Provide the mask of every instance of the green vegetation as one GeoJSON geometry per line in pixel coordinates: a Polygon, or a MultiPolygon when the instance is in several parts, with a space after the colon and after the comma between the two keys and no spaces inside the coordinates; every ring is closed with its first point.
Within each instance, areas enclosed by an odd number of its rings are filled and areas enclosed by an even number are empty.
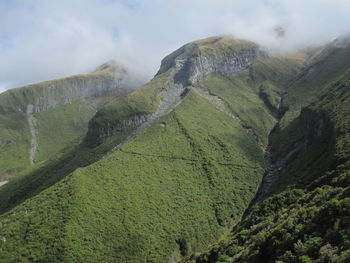
{"type": "Polygon", "coordinates": [[[73,143],[62,150],[62,152],[58,157],[54,157],[33,167],[28,168],[17,174],[16,178],[11,178],[10,182],[0,188],[0,213],[8,210],[19,204],[25,200],[42,192],[42,191],[58,182],[78,168],[87,166],[99,160],[116,145],[130,133],[130,129],[109,138],[103,143],[96,147],[92,148],[85,143],[77,144],[73,143]]]}
{"type": "MultiPolygon", "coordinates": [[[[284,55],[271,56],[260,50],[249,68],[226,76],[214,72],[200,83],[194,83],[183,96],[181,104],[134,136],[129,137],[138,124],[123,125],[136,117],[149,116],[156,111],[167,92],[174,84],[175,59],[190,58],[199,54],[207,56],[257,48],[253,43],[221,37],[198,40],[184,46],[164,59],[160,70],[153,80],[137,90],[112,99],[103,105],[89,122],[87,135],[82,139],[86,124],[93,112],[86,101],[77,100],[36,114],[39,142],[36,166],[19,172],[18,176],[0,188],[0,262],[179,262],[278,262],[348,262],[350,258],[349,232],[350,220],[350,163],[349,159],[350,137],[349,48],[338,48],[331,46],[284,55]],[[251,205],[265,170],[263,149],[268,146],[278,175],[264,201],[251,205]],[[126,142],[116,151],[110,151],[121,142],[126,142]]],[[[30,135],[25,114],[3,104],[1,119],[14,113],[21,122],[4,119],[0,131],[12,140],[23,140],[23,145],[1,142],[0,159],[3,148],[21,152],[29,145],[30,135]]],[[[15,100],[30,99],[33,95],[22,89],[23,96],[13,96],[15,100]]],[[[108,70],[108,65],[102,65],[94,74],[108,70]]],[[[5,159],[9,170],[13,159],[5,159]]],[[[23,155],[23,164],[28,161],[28,155],[23,155]]]]}
{"type": "Polygon", "coordinates": [[[206,56],[215,55],[222,53],[223,54],[229,54],[235,51],[245,50],[250,49],[256,49],[257,47],[258,46],[254,43],[249,41],[237,39],[235,39],[229,36],[223,36],[219,37],[212,37],[199,40],[192,42],[194,44],[198,47],[198,50],[199,54],[206,56]]]}
{"type": "Polygon", "coordinates": [[[25,114],[18,112],[19,113],[14,112],[4,115],[0,114],[0,157],[1,161],[0,170],[0,179],[5,180],[11,177],[19,171],[23,169],[29,165],[29,148],[30,140],[31,136],[29,131],[27,119],[25,114]]]}
{"type": "Polygon", "coordinates": [[[203,83],[204,86],[208,88],[211,93],[217,95],[224,100],[231,112],[239,118],[242,122],[243,127],[252,129],[258,141],[265,145],[267,144],[267,138],[270,131],[273,127],[275,123],[264,103],[255,92],[254,85],[250,85],[249,71],[246,70],[227,77],[212,77],[203,83]]]}
{"type": "Polygon", "coordinates": [[[281,123],[282,128],[288,126],[289,122],[298,116],[302,107],[304,107],[311,103],[321,93],[323,89],[327,89],[327,85],[341,77],[349,68],[350,52],[350,46],[338,47],[331,45],[329,45],[320,52],[315,55],[310,61],[311,65],[299,75],[298,79],[292,83],[288,89],[286,94],[284,97],[284,105],[289,108],[281,123]]]}
{"type": "Polygon", "coordinates": [[[87,131],[89,121],[96,112],[96,107],[106,102],[110,95],[118,96],[123,95],[131,89],[133,81],[126,79],[129,77],[124,69],[115,64],[108,64],[101,65],[95,72],[40,83],[10,90],[0,94],[0,180],[8,179],[12,177],[31,170],[29,156],[32,137],[30,132],[26,113],[28,105],[33,105],[34,110],[33,115],[35,123],[35,131],[38,147],[33,160],[37,165],[53,157],[57,158],[68,146],[72,147],[79,144],[87,131]],[[121,84],[112,90],[116,77],[126,78],[125,84],[121,84]]]}
{"type": "MultiPolygon", "coordinates": [[[[87,131],[88,122],[96,111],[88,106],[86,102],[80,101],[75,102],[58,107],[52,108],[42,112],[33,115],[35,119],[35,130],[37,137],[38,148],[35,154],[35,163],[39,163],[59,154],[68,146],[77,145],[87,131]]],[[[1,125],[0,129],[1,137],[0,157],[3,162],[0,169],[0,176],[3,178],[8,178],[20,173],[30,166],[29,159],[30,144],[32,139],[29,129],[26,113],[16,112],[0,115],[1,121],[1,125]]]]}
{"type": "MultiPolygon", "coordinates": [[[[52,108],[46,111],[34,115],[37,125],[36,125],[38,137],[38,147],[35,156],[35,163],[39,163],[47,160],[51,157],[56,157],[64,152],[67,146],[72,147],[79,144],[83,135],[87,132],[87,123],[96,111],[87,106],[85,102],[74,101],[76,102],[64,105],[60,107],[52,108]]],[[[0,132],[2,136],[1,139],[0,156],[2,163],[0,173],[2,179],[7,179],[22,172],[29,168],[29,152],[31,137],[28,126],[28,122],[25,114],[21,113],[12,113],[4,116],[0,116],[2,118],[0,132]]]]}
{"type": "MultiPolygon", "coordinates": [[[[273,186],[274,192],[278,192],[293,181],[295,185],[304,184],[311,181],[316,177],[325,172],[330,167],[332,160],[331,156],[334,152],[335,142],[335,137],[333,129],[334,117],[324,111],[322,107],[317,105],[323,101],[325,96],[335,96],[337,87],[346,86],[349,76],[349,67],[348,62],[350,58],[350,46],[339,48],[328,46],[322,51],[318,53],[313,59],[313,64],[306,70],[304,70],[294,83],[288,88],[287,92],[283,98],[284,106],[288,110],[277,127],[271,137],[271,144],[276,156],[282,156],[293,151],[296,148],[308,147],[307,153],[302,153],[297,156],[292,156],[288,168],[283,171],[283,173],[273,186]]],[[[334,109],[327,108],[327,112],[338,111],[337,103],[346,106],[343,104],[346,88],[344,88],[342,94],[337,97],[328,98],[329,102],[334,103],[334,109]]],[[[346,117],[338,120],[339,124],[346,117]]]]}
{"type": "Polygon", "coordinates": [[[173,80],[171,77],[171,71],[170,71],[158,75],[147,84],[134,91],[129,94],[113,99],[104,105],[91,120],[89,124],[89,129],[86,140],[90,145],[95,145],[102,142],[101,133],[108,127],[111,129],[119,126],[123,120],[127,120],[134,116],[148,115],[156,111],[160,102],[163,97],[165,92],[173,85],[173,80]]]}
{"type": "MultiPolygon", "coordinates": [[[[287,113],[282,128],[280,127],[273,133],[272,145],[275,150],[274,159],[278,160],[289,154],[289,156],[278,178],[273,184],[270,197],[252,207],[246,217],[232,229],[231,233],[218,244],[211,247],[208,252],[190,257],[188,261],[200,263],[209,262],[301,262],[349,262],[350,258],[349,238],[350,198],[349,192],[350,182],[350,150],[350,95],[349,84],[350,74],[348,70],[344,72],[345,64],[343,68],[338,68],[337,74],[328,74],[329,79],[320,86],[318,91],[306,91],[298,96],[305,96],[297,101],[302,103],[311,102],[308,106],[303,108],[297,118],[291,120],[292,115],[287,113]]],[[[319,68],[320,72],[312,72],[313,75],[335,70],[324,66],[319,68]]],[[[333,51],[330,56],[336,55],[337,59],[340,51],[344,54],[348,50],[342,49],[333,51]]],[[[295,113],[296,109],[300,108],[300,104],[295,105],[289,104],[289,108],[295,113]]],[[[291,86],[289,93],[298,94],[291,86]]],[[[329,57],[323,58],[330,62],[334,60],[329,57]]],[[[304,76],[306,83],[309,81],[309,77],[304,76]]],[[[299,85],[307,85],[299,80],[299,85]]],[[[329,64],[331,68],[335,65],[329,64]]]]}
{"type": "Polygon", "coordinates": [[[44,112],[35,115],[38,125],[37,129],[39,134],[38,149],[35,161],[46,160],[48,156],[55,156],[66,147],[69,145],[71,147],[80,142],[82,135],[86,134],[87,130],[87,124],[96,111],[89,107],[84,103],[77,101],[76,102],[59,107],[54,109],[50,109],[44,112]],[[66,141],[67,143],[61,144],[66,141]]]}
{"type": "Polygon", "coordinates": [[[35,258],[39,261],[54,260],[94,262],[99,261],[109,262],[117,260],[131,262],[162,262],[172,255],[178,257],[204,247],[217,239],[224,230],[224,226],[237,220],[251,199],[260,180],[263,168],[262,154],[252,135],[244,131],[241,126],[191,91],[184,102],[174,111],[154,124],[117,152],[86,168],[79,169],[58,183],[6,213],[1,218],[2,226],[0,235],[8,240],[2,245],[2,252],[6,251],[6,258],[9,262],[20,258],[27,259],[35,258]],[[16,253],[18,242],[24,242],[20,254],[16,253]],[[60,218],[60,223],[44,223],[52,217],[53,222],[60,218]],[[47,212],[58,207],[63,209],[59,211],[47,212]],[[28,213],[28,207],[39,207],[38,209],[32,209],[28,213]],[[48,219],[43,214],[50,213],[48,219]],[[28,220],[20,220],[25,215],[28,220]],[[27,243],[28,237],[34,241],[27,243]],[[28,233],[23,229],[32,229],[28,233]],[[159,125],[165,122],[165,127],[159,125]]]}

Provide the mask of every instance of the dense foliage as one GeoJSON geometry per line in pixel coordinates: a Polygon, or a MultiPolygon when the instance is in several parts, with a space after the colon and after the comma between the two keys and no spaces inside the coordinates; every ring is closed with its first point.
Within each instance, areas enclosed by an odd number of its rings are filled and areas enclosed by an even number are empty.
{"type": "MultiPolygon", "coordinates": [[[[189,261],[200,262],[300,262],[350,262],[350,234],[349,230],[350,206],[350,150],[350,106],[349,71],[344,67],[338,69],[335,79],[328,79],[319,90],[318,95],[313,91],[311,97],[302,99],[312,103],[300,110],[301,105],[289,105],[294,112],[299,107],[299,116],[291,121],[289,113],[286,116],[287,120],[283,120],[283,126],[277,128],[274,132],[272,140],[275,151],[274,160],[282,158],[286,151],[294,151],[288,158],[273,186],[270,197],[250,209],[244,219],[233,228],[231,234],[219,243],[212,247],[209,252],[197,255],[193,255],[189,261]],[[281,138],[285,139],[281,145],[281,138]]],[[[345,53],[349,50],[334,50],[332,54],[345,53]]],[[[318,72],[312,74],[325,74],[325,66],[318,72]]],[[[304,88],[311,78],[305,78],[303,83],[304,88]]]]}
{"type": "Polygon", "coordinates": [[[2,227],[0,235],[6,239],[2,246],[2,252],[6,252],[6,257],[9,261],[18,259],[18,242],[22,243],[22,257],[43,260],[49,255],[57,260],[75,261],[79,259],[85,262],[108,261],[147,262],[145,261],[161,262],[171,255],[178,257],[205,247],[216,240],[232,220],[237,220],[251,199],[260,180],[263,169],[262,152],[250,133],[246,132],[238,123],[233,122],[224,114],[191,91],[187,98],[175,111],[154,124],[120,150],[87,168],[79,169],[58,183],[1,216],[2,227]],[[57,219],[57,213],[52,211],[65,200],[69,200],[57,219]],[[34,239],[33,243],[25,242],[29,237],[34,239]],[[57,240],[57,235],[62,235],[61,240],[57,240]],[[57,220],[65,222],[56,225],[57,220]],[[29,221],[21,220],[25,216],[29,221]],[[29,227],[31,231],[24,231],[29,227]]]}

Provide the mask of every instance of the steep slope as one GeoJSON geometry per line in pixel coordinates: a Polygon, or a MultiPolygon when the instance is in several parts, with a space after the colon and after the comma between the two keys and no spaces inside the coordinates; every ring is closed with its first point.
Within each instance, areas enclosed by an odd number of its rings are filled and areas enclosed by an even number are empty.
{"type": "MultiPolygon", "coordinates": [[[[332,86],[345,82],[350,66],[350,45],[339,45],[338,40],[325,47],[321,54],[314,58],[315,62],[298,77],[297,81],[290,86],[283,102],[285,106],[288,110],[271,136],[271,149],[274,153],[273,156],[274,162],[278,162],[282,159],[289,164],[289,168],[284,169],[273,187],[274,193],[284,188],[288,185],[304,185],[312,181],[331,167],[334,141],[328,139],[332,131],[331,123],[333,122],[332,117],[320,111],[311,111],[307,108],[303,109],[312,103],[316,103],[324,96],[333,92],[332,86]],[[305,155],[305,149],[309,150],[305,155]]],[[[346,104],[342,104],[343,101],[338,101],[339,97],[333,98],[334,105],[339,102],[339,108],[346,108],[346,104]]],[[[346,86],[343,91],[346,92],[346,86]]]]}
{"type": "Polygon", "coordinates": [[[78,143],[87,130],[87,124],[96,111],[98,106],[109,96],[121,96],[135,88],[140,83],[136,77],[114,62],[110,62],[101,66],[95,71],[89,74],[75,76],[41,83],[10,90],[0,95],[0,157],[1,161],[0,172],[0,181],[19,173],[24,169],[44,161],[60,153],[64,148],[78,143]]]}
{"type": "Polygon", "coordinates": [[[344,262],[350,261],[349,238],[349,197],[350,123],[350,94],[349,83],[350,75],[349,44],[338,45],[338,41],[329,45],[313,58],[310,67],[303,71],[289,87],[283,101],[286,109],[286,113],[277,127],[273,131],[270,137],[270,165],[268,175],[274,174],[272,183],[260,200],[266,198],[250,208],[241,222],[233,228],[232,233],[219,244],[212,247],[209,252],[192,257],[189,261],[198,262],[344,262]]]}
{"type": "MultiPolygon", "coordinates": [[[[285,56],[270,56],[259,49],[257,45],[251,42],[225,37],[212,37],[187,44],[163,59],[159,70],[154,80],[141,89],[131,94],[126,98],[115,99],[98,112],[89,124],[88,139],[91,143],[101,142],[104,138],[112,135],[128,127],[134,127],[147,120],[152,119],[152,115],[157,111],[161,100],[168,95],[172,97],[181,95],[181,92],[172,93],[175,89],[186,93],[186,87],[193,87],[202,96],[218,107],[215,101],[215,96],[220,100],[227,100],[221,102],[225,105],[219,108],[223,111],[230,114],[238,115],[241,110],[243,118],[257,113],[261,115],[255,120],[245,120],[248,130],[253,122],[271,122],[265,125],[265,132],[261,136],[267,142],[265,138],[274,124],[274,117],[269,110],[268,101],[263,100],[260,95],[262,88],[265,93],[269,93],[269,100],[278,100],[286,85],[306,64],[307,57],[302,53],[285,56]],[[237,106],[237,96],[246,101],[237,106]],[[249,107],[255,109],[255,113],[249,112],[249,107]]],[[[165,113],[173,107],[172,103],[165,103],[160,110],[165,113]]],[[[261,126],[255,123],[255,129],[261,126]]],[[[243,120],[242,126],[246,125],[243,120]]]]}
{"type": "Polygon", "coordinates": [[[0,250],[5,262],[20,260],[27,262],[166,262],[176,262],[194,252],[203,250],[222,236],[228,228],[238,221],[254,196],[264,173],[264,150],[267,145],[269,132],[277,122],[271,104],[279,111],[281,96],[287,84],[306,65],[306,57],[302,54],[274,57],[262,52],[254,43],[225,37],[214,37],[187,44],[164,59],[158,73],[151,82],[129,94],[111,100],[99,110],[89,123],[89,130],[83,143],[73,151],[72,156],[86,156],[102,147],[104,151],[111,149],[102,159],[84,168],[74,169],[92,163],[80,161],[79,167],[71,162],[78,159],[68,157],[52,165],[0,188],[1,207],[0,250]],[[68,167],[65,171],[60,170],[63,163],[68,167]],[[273,74],[276,69],[280,74],[273,74]]]}
{"type": "MultiPolygon", "coordinates": [[[[161,119],[119,150],[97,163],[87,168],[78,170],[59,183],[2,216],[2,224],[1,236],[7,238],[3,248],[9,261],[17,259],[18,241],[27,239],[26,235],[18,236],[28,224],[21,218],[29,208],[30,234],[37,249],[30,249],[24,241],[23,252],[25,258],[35,258],[43,260],[48,255],[62,261],[77,261],[92,262],[101,261],[110,262],[114,261],[141,262],[151,261],[162,262],[171,256],[178,257],[180,253],[185,254],[207,245],[215,240],[224,229],[220,225],[224,226],[231,217],[237,218],[254,194],[254,190],[259,181],[263,169],[262,156],[251,135],[247,133],[237,124],[226,124],[231,120],[191,91],[181,106],[169,115],[161,119]],[[47,211],[47,206],[55,210],[56,204],[51,202],[63,202],[69,198],[70,202],[66,216],[60,219],[65,222],[64,226],[52,227],[44,223],[41,213],[49,214],[56,217],[57,212],[52,213],[47,211]],[[60,187],[72,187],[75,191],[69,195],[64,193],[59,197],[49,198],[45,201],[42,196],[54,192],[61,193],[60,187]],[[63,241],[52,246],[63,247],[63,252],[51,253],[51,244],[56,242],[56,230],[62,232],[63,241]],[[236,146],[242,140],[252,142],[248,146],[240,149],[236,146]],[[9,237],[14,230],[19,240],[9,237]],[[207,119],[206,125],[201,121],[207,119]],[[39,210],[31,209],[40,206],[39,210]]],[[[56,218],[49,216],[49,221],[57,222],[56,218]]]]}

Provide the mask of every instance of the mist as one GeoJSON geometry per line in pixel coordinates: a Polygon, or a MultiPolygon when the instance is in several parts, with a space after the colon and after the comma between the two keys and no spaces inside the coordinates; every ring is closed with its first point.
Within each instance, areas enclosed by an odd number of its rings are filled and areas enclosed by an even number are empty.
{"type": "Polygon", "coordinates": [[[150,79],[157,71],[162,58],[182,45],[193,40],[218,35],[229,35],[254,41],[272,50],[287,51],[306,46],[323,44],[349,32],[350,26],[350,1],[346,0],[200,0],[65,0],[56,1],[35,0],[0,1],[0,91],[32,83],[91,71],[99,65],[109,60],[113,59],[140,75],[145,80],[150,79]]]}

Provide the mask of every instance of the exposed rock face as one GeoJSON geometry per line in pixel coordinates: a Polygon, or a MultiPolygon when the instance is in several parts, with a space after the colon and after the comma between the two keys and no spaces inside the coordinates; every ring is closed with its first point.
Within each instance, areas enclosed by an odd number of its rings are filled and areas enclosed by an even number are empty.
{"type": "Polygon", "coordinates": [[[161,61],[161,65],[159,70],[157,74],[158,75],[163,73],[174,67],[178,70],[178,66],[180,65],[181,67],[181,64],[176,65],[176,60],[181,60],[181,58],[184,59],[193,55],[197,49],[197,45],[193,43],[190,43],[185,45],[173,52],[167,56],[161,61]]]}
{"type": "Polygon", "coordinates": [[[166,90],[163,98],[157,110],[153,114],[145,115],[137,115],[116,124],[108,124],[99,131],[88,131],[92,134],[100,134],[100,139],[104,137],[113,135],[120,131],[137,127],[121,144],[114,148],[119,149],[125,142],[158,119],[166,114],[180,103],[187,93],[189,85],[195,87],[198,93],[228,115],[237,121],[239,118],[228,111],[220,98],[211,95],[200,88],[199,82],[203,80],[211,73],[226,75],[240,71],[248,67],[256,59],[258,50],[257,47],[250,44],[245,47],[239,47],[235,46],[236,42],[232,41],[229,45],[220,43],[224,38],[215,38],[208,41],[204,41],[204,45],[219,45],[219,47],[205,51],[201,51],[198,43],[190,43],[177,50],[162,60],[161,66],[156,76],[170,70],[175,84],[169,89],[166,90]]]}
{"type": "Polygon", "coordinates": [[[25,113],[29,104],[33,105],[33,114],[45,111],[50,108],[53,108],[67,104],[80,99],[92,99],[107,95],[113,96],[126,94],[141,85],[141,81],[137,77],[132,75],[122,67],[115,64],[110,65],[106,63],[98,68],[95,72],[88,74],[77,75],[62,79],[53,80],[27,86],[5,92],[1,96],[4,101],[8,101],[10,105],[18,105],[18,108],[14,109],[13,107],[9,106],[0,105],[0,113],[5,114],[15,110],[19,110],[25,113]]]}
{"type": "Polygon", "coordinates": [[[250,43],[246,43],[246,47],[239,46],[232,40],[231,44],[225,43],[225,38],[216,38],[205,40],[201,43],[197,43],[195,42],[185,45],[168,56],[163,59],[157,75],[165,72],[172,68],[174,68],[178,71],[174,77],[175,82],[185,85],[192,85],[199,81],[205,79],[208,74],[214,73],[224,75],[232,74],[248,67],[257,56],[258,51],[258,47],[250,43]]]}
{"type": "Polygon", "coordinates": [[[56,81],[51,85],[44,89],[43,88],[42,95],[35,101],[34,108],[34,112],[36,113],[44,111],[50,108],[56,107],[60,105],[70,103],[78,99],[96,98],[110,93],[121,94],[125,94],[131,88],[126,80],[121,77],[110,75],[106,75],[102,77],[88,76],[77,77],[56,81]]]}
{"type": "Polygon", "coordinates": [[[248,67],[251,63],[257,56],[256,50],[252,49],[248,49],[229,53],[206,55],[199,55],[196,57],[183,60],[175,60],[175,66],[182,69],[174,76],[176,82],[182,83],[185,85],[193,85],[197,82],[205,79],[208,74],[215,73],[225,75],[231,74],[242,70],[248,67]]]}
{"type": "MultiPolygon", "coordinates": [[[[25,155],[29,160],[29,164],[33,166],[38,158],[44,158],[43,151],[52,151],[45,149],[45,143],[39,144],[46,139],[45,133],[41,134],[38,132],[56,128],[48,120],[49,116],[57,116],[56,123],[53,124],[58,127],[63,125],[62,133],[67,131],[67,143],[62,139],[62,145],[57,145],[57,148],[62,147],[80,133],[82,137],[85,132],[83,125],[87,125],[89,116],[94,113],[101,104],[107,101],[109,97],[119,96],[124,95],[141,85],[140,77],[128,71],[123,67],[114,62],[109,62],[102,65],[91,73],[72,76],[65,78],[43,82],[18,88],[12,89],[0,94],[0,114],[1,120],[4,120],[5,132],[1,132],[0,137],[0,146],[1,154],[7,154],[4,148],[10,145],[10,154],[14,164],[5,168],[0,166],[0,175],[8,174],[10,170],[16,169],[21,169],[25,166],[21,164],[16,165],[16,159],[23,159],[25,155]],[[22,127],[25,127],[30,136],[30,142],[23,142],[12,135],[23,131],[22,127]],[[11,127],[11,120],[14,116],[22,121],[21,125],[11,127]],[[67,117],[67,120],[77,115],[77,121],[70,122],[66,122],[62,119],[67,117]],[[53,108],[58,108],[48,115],[43,114],[39,114],[53,108]],[[13,147],[17,147],[19,153],[12,154],[13,147]],[[61,107],[73,103],[77,103],[69,107],[61,107]],[[38,153],[40,151],[40,157],[38,153]]],[[[137,126],[143,122],[137,116],[128,123],[124,123],[123,126],[132,125],[137,126]]],[[[108,135],[108,129],[104,132],[108,135]]],[[[61,133],[62,137],[66,134],[61,133]]]]}
{"type": "Polygon", "coordinates": [[[168,91],[165,97],[160,104],[156,112],[147,116],[147,119],[136,128],[131,134],[115,147],[111,151],[115,151],[119,149],[128,141],[160,118],[168,113],[174,108],[181,103],[184,98],[187,94],[187,90],[183,85],[179,84],[174,84],[168,91]]]}
{"type": "Polygon", "coordinates": [[[37,136],[36,121],[33,115],[33,110],[34,108],[32,104],[29,104],[27,107],[26,113],[27,115],[27,119],[31,135],[31,139],[29,155],[30,163],[32,166],[36,163],[34,163],[35,156],[38,146],[37,140],[37,136]]]}
{"type": "Polygon", "coordinates": [[[34,108],[34,112],[36,113],[44,111],[50,108],[56,107],[60,105],[70,103],[75,100],[82,99],[98,97],[106,93],[110,92],[114,90],[120,85],[121,79],[116,79],[110,76],[101,79],[92,77],[81,77],[58,81],[49,86],[45,89],[43,89],[42,95],[36,100],[34,108]]]}

